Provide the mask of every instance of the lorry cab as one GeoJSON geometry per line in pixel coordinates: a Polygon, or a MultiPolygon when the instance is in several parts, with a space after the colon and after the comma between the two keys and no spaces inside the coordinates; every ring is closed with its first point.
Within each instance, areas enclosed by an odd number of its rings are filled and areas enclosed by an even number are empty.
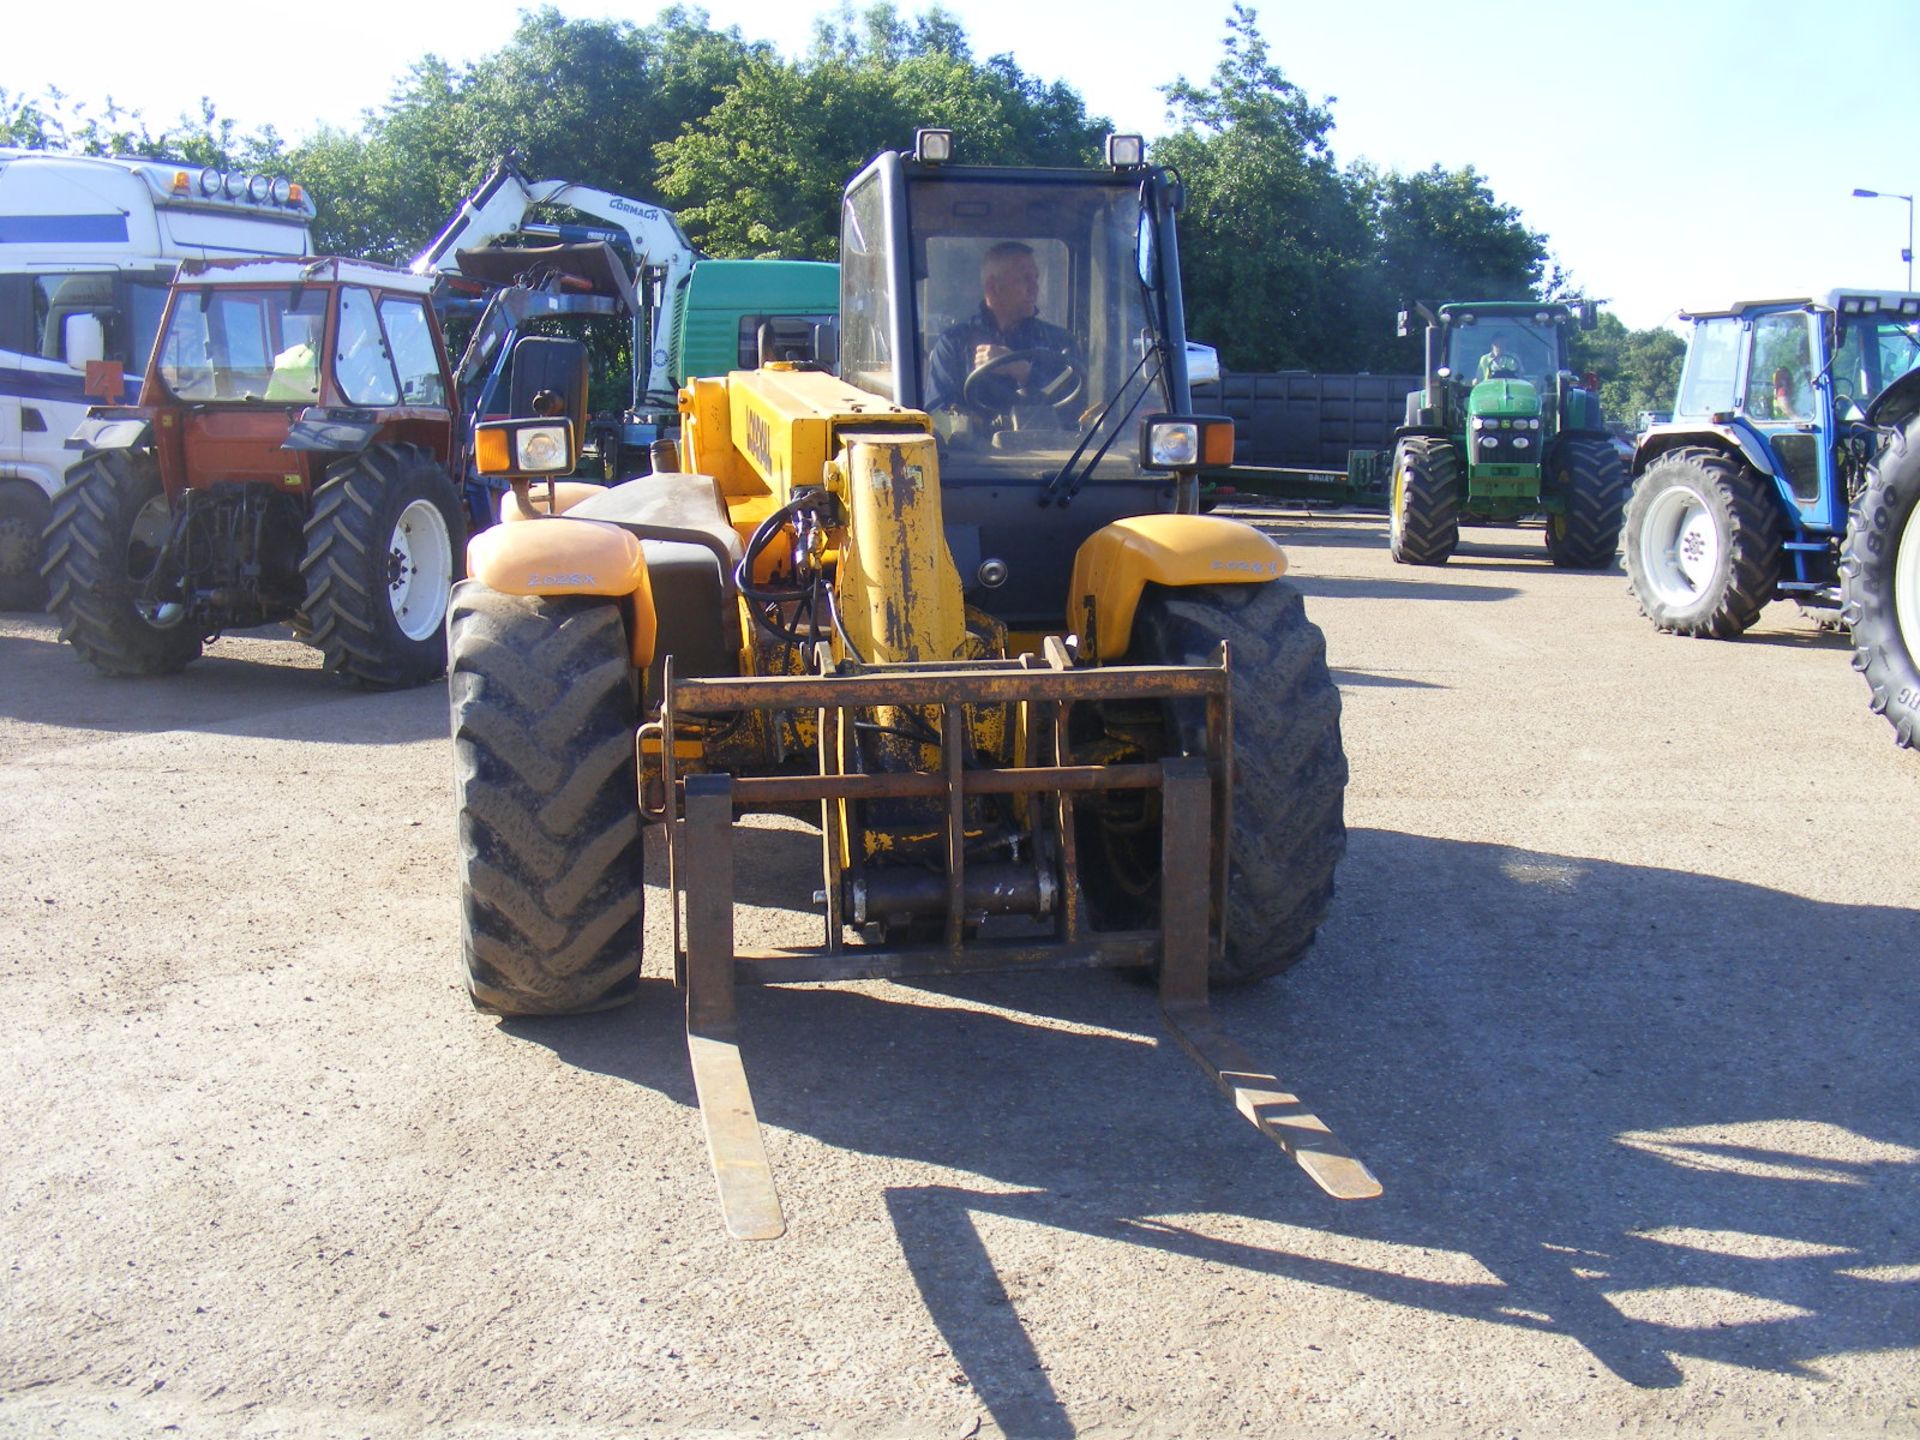
{"type": "Polygon", "coordinates": [[[133,159],[0,149],[0,609],[41,604],[40,534],[49,516],[48,502],[80,455],[65,445],[91,404],[131,398],[148,360],[175,270],[182,260],[256,255],[299,256],[309,253],[314,206],[301,187],[284,178],[133,159]]]}

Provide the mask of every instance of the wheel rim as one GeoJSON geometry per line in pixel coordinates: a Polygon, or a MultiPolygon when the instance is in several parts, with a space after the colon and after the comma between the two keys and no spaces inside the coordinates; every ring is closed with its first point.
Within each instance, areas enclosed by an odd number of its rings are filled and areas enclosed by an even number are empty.
{"type": "Polygon", "coordinates": [[[1404,497],[1405,489],[1404,466],[1398,463],[1392,473],[1392,489],[1390,501],[1390,539],[1397,544],[1403,532],[1404,522],[1404,497]]]}
{"type": "Polygon", "coordinates": [[[1641,530],[1639,553],[1642,569],[1655,598],[1678,607],[1691,604],[1710,588],[1720,565],[1722,542],[1719,528],[1703,496],[1689,486],[1675,486],[1659,493],[1650,504],[1641,530]]]}
{"type": "Polygon", "coordinates": [[[410,640],[423,640],[437,632],[443,620],[452,577],[452,549],[449,529],[439,509],[429,500],[414,500],[403,511],[393,529],[388,552],[388,597],[395,624],[410,640]]]}
{"type": "MultiPolygon", "coordinates": [[[[151,497],[136,514],[129,531],[125,557],[125,570],[130,582],[143,589],[154,573],[172,527],[173,519],[171,508],[164,492],[151,497]]],[[[132,604],[137,613],[152,627],[165,629],[178,624],[185,617],[185,606],[178,602],[152,602],[136,596],[132,604]]]]}
{"type": "Polygon", "coordinates": [[[1920,659],[1920,508],[1909,511],[1896,556],[1893,578],[1895,615],[1901,640],[1910,658],[1920,659]]]}

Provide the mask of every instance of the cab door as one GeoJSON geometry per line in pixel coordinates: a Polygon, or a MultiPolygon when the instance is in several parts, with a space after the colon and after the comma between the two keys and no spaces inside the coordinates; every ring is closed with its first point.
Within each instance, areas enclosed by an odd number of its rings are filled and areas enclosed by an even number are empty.
{"type": "Polygon", "coordinates": [[[1834,512],[1833,455],[1829,441],[1833,428],[1828,386],[1820,381],[1818,316],[1799,307],[1757,315],[1752,321],[1741,410],[1769,447],[1783,495],[1809,527],[1827,531],[1837,529],[1844,519],[1834,512]]]}

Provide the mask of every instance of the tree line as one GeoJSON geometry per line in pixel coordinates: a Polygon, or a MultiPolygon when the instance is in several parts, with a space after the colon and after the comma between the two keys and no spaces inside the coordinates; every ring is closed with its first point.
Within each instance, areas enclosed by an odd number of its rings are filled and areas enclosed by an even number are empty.
{"type": "MultiPolygon", "coordinates": [[[[0,90],[0,144],[283,172],[305,183],[319,208],[314,240],[319,251],[400,262],[420,249],[500,156],[514,154],[525,172],[665,202],[699,248],[714,256],[836,258],[841,186],[881,148],[905,146],[917,126],[949,127],[967,163],[1086,165],[1111,127],[1071,86],[1030,75],[1007,54],[978,58],[961,23],[938,6],[911,18],[880,2],[817,20],[811,50],[794,60],[691,7],[673,5],[650,23],[569,19],[550,6],[526,12],[502,49],[461,67],[429,54],[408,66],[388,102],[352,128],[326,127],[291,143],[270,126],[244,133],[207,98],[197,113],[155,130],[139,112],[50,93],[34,99],[0,90]]],[[[1546,240],[1471,167],[1401,173],[1335,159],[1333,114],[1285,77],[1248,6],[1235,5],[1213,74],[1162,86],[1173,128],[1150,157],[1179,171],[1188,196],[1180,234],[1189,332],[1215,345],[1228,370],[1419,371],[1420,341],[1395,336],[1394,315],[1407,300],[1558,298],[1571,289],[1546,240]]],[[[1672,403],[1682,342],[1664,330],[1633,331],[1606,315],[1575,359],[1600,373],[1608,414],[1622,420],[1672,403]]]]}

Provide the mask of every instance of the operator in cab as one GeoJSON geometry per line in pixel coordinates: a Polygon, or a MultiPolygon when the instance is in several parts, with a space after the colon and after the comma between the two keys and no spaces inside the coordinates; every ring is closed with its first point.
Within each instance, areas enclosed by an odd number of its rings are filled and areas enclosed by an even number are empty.
{"type": "Polygon", "coordinates": [[[981,274],[982,306],[974,316],[949,328],[936,342],[929,358],[927,408],[963,410],[989,418],[1012,415],[1018,407],[1055,407],[1063,400],[1051,390],[1075,380],[1081,372],[1069,331],[1039,318],[1040,271],[1034,249],[1023,242],[1010,240],[993,245],[983,258],[981,274]]]}
{"type": "Polygon", "coordinates": [[[1516,377],[1519,373],[1519,359],[1506,349],[1507,339],[1504,335],[1495,335],[1491,341],[1489,351],[1480,359],[1478,379],[1482,381],[1516,377]]]}

